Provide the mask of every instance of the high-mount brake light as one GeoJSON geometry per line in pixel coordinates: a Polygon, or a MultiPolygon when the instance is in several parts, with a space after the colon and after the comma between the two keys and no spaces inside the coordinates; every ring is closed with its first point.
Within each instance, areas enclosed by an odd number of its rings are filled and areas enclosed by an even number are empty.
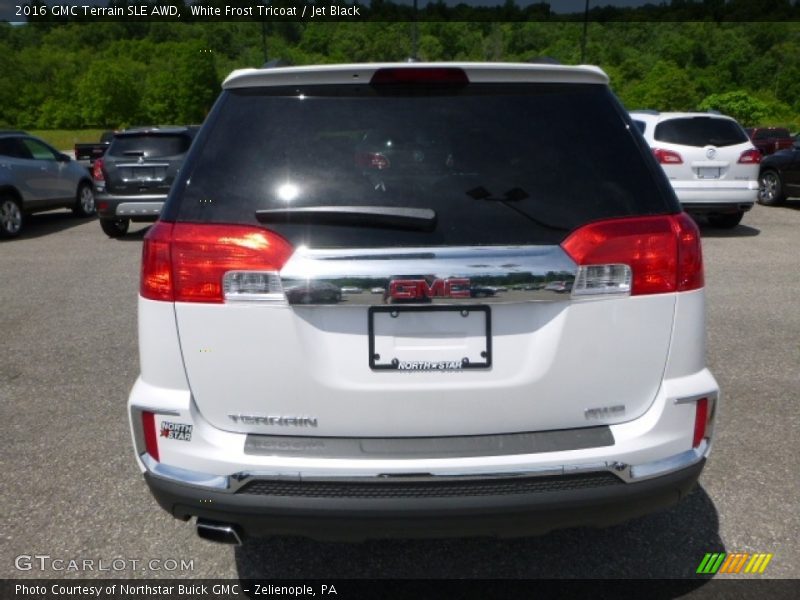
{"type": "Polygon", "coordinates": [[[742,152],[738,160],[738,163],[743,164],[759,164],[762,160],[762,156],[761,152],[756,149],[750,149],[742,152]]]}
{"type": "Polygon", "coordinates": [[[594,222],[576,230],[560,245],[580,267],[573,289],[573,295],[626,294],[639,295],[687,291],[701,288],[704,284],[700,234],[695,222],[685,213],[670,215],[624,218],[594,222]]]}
{"type": "Polygon", "coordinates": [[[97,182],[101,182],[105,180],[103,169],[104,165],[104,162],[102,158],[97,158],[94,162],[92,166],[92,171],[91,175],[93,180],[97,182]]]}
{"type": "Polygon", "coordinates": [[[241,299],[274,300],[277,293],[283,299],[278,272],[292,254],[293,248],[283,237],[257,226],[175,223],[158,221],[144,238],[140,291],[142,297],[154,300],[184,302],[221,303],[227,299],[241,299]]]}
{"type": "Polygon", "coordinates": [[[370,85],[413,85],[417,84],[426,85],[464,86],[469,84],[469,79],[464,69],[451,67],[403,67],[401,68],[384,68],[376,70],[370,81],[370,85]]]}
{"type": "Polygon", "coordinates": [[[652,152],[654,156],[660,164],[684,164],[681,155],[677,152],[670,150],[659,148],[653,148],[652,152]]]}

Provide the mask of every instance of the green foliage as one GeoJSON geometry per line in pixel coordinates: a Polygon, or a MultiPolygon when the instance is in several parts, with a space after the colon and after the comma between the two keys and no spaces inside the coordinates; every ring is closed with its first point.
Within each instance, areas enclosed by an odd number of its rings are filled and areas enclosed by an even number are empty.
{"type": "MultiPolygon", "coordinates": [[[[281,58],[295,64],[371,61],[403,61],[412,55],[413,25],[406,20],[409,8],[373,0],[370,7],[395,12],[398,20],[362,22],[184,22],[32,23],[19,27],[0,24],[0,126],[43,128],[116,127],[131,124],[197,123],[203,119],[218,93],[221,81],[235,68],[260,66],[266,59],[281,58]]],[[[800,23],[793,21],[765,23],[730,23],[699,19],[695,22],[593,22],[589,24],[585,61],[602,67],[610,75],[612,87],[627,107],[672,110],[714,108],[733,115],[747,124],[797,124],[800,119],[800,23]]],[[[509,2],[497,7],[510,21],[421,21],[417,26],[417,53],[422,60],[526,61],[536,57],[550,57],[570,65],[581,61],[582,23],[514,20],[545,9],[537,4],[521,10],[509,2]]],[[[653,11],[697,11],[697,2],[671,2],[646,9],[653,11]]],[[[754,10],[743,0],[732,3],[706,0],[705,8],[741,11],[754,10]]],[[[425,5],[426,14],[448,16],[445,4],[433,2],[425,5]]],[[[771,2],[783,11],[784,0],[758,0],[758,5],[771,2]]],[[[457,9],[467,16],[471,7],[464,5],[457,9]]]]}
{"type": "Polygon", "coordinates": [[[736,119],[745,126],[756,125],[769,116],[769,108],[766,102],[759,100],[742,90],[738,90],[719,94],[713,94],[706,97],[698,107],[702,110],[717,110],[736,119]]]}

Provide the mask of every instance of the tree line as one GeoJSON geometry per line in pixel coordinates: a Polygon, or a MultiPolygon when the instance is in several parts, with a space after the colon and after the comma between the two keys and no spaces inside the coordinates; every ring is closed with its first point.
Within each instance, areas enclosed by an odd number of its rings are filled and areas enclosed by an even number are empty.
{"type": "Polygon", "coordinates": [[[666,110],[718,109],[739,119],[745,125],[770,123],[800,128],[800,22],[706,22],[590,21],[583,49],[583,22],[507,21],[338,22],[170,22],[33,22],[19,27],[0,22],[0,26],[0,127],[48,128],[116,127],[146,123],[201,123],[219,92],[221,80],[234,68],[258,66],[275,57],[295,65],[339,62],[404,61],[415,53],[422,60],[526,61],[544,57],[572,65],[584,61],[601,66],[610,75],[612,87],[626,107],[666,110]]]}

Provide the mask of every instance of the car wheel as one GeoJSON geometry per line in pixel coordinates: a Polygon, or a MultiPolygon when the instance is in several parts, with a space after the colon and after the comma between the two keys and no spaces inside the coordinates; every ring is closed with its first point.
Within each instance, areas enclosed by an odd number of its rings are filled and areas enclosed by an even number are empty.
{"type": "Polygon", "coordinates": [[[129,228],[130,221],[127,219],[101,219],[100,224],[103,231],[111,238],[117,238],[126,234],[129,228]]]}
{"type": "Polygon", "coordinates": [[[743,211],[738,211],[740,212],[725,214],[712,214],[708,216],[708,220],[711,225],[718,228],[731,229],[739,225],[743,217],[744,213],[743,211]]]}
{"type": "Polygon", "coordinates": [[[74,214],[79,217],[88,217],[94,215],[96,211],[94,192],[91,185],[83,181],[79,186],[77,190],[76,201],[72,209],[74,214]]]}
{"type": "Polygon", "coordinates": [[[775,171],[771,170],[766,170],[760,176],[760,181],[758,202],[763,205],[772,206],[780,204],[785,200],[782,184],[779,174],[775,171]]]}
{"type": "Polygon", "coordinates": [[[9,196],[4,196],[0,198],[0,237],[14,237],[18,235],[22,228],[24,217],[19,203],[16,199],[9,196]]]}

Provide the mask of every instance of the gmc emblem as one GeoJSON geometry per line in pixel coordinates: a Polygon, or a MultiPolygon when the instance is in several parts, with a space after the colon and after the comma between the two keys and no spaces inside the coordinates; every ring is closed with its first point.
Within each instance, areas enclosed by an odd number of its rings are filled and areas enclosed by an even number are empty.
{"type": "Polygon", "coordinates": [[[390,298],[398,300],[407,300],[424,299],[438,297],[461,298],[470,298],[470,280],[466,278],[452,278],[448,279],[434,279],[430,284],[424,279],[397,279],[390,282],[388,294],[390,298]]]}

